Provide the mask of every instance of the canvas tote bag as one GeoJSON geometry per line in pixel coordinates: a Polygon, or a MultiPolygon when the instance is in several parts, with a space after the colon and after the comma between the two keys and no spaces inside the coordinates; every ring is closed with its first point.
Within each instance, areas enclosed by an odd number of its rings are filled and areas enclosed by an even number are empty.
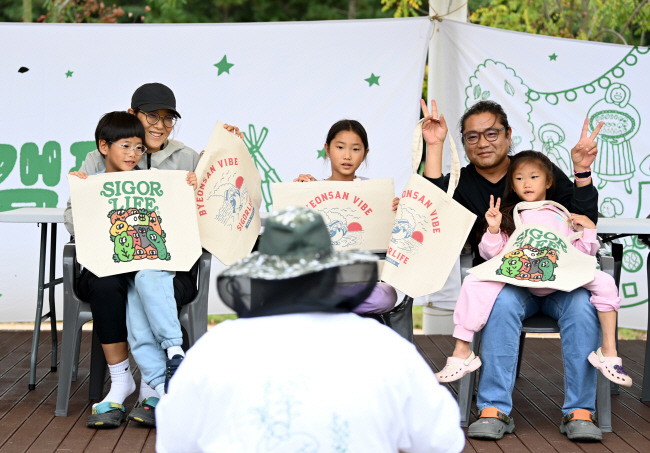
{"type": "Polygon", "coordinates": [[[195,171],[198,181],[195,198],[196,213],[202,246],[223,263],[229,265],[248,255],[252,250],[261,228],[260,207],[262,198],[261,189],[261,178],[245,144],[239,137],[223,128],[223,123],[218,121],[195,171]]]}
{"type": "Polygon", "coordinates": [[[198,227],[193,201],[193,189],[186,181],[186,171],[176,170],[153,170],[113,172],[89,176],[85,180],[73,175],[68,175],[75,234],[77,258],[80,263],[98,277],[102,277],[146,269],[157,269],[173,271],[188,271],[201,255],[201,247],[198,235],[198,227]]]}
{"type": "Polygon", "coordinates": [[[522,224],[519,211],[527,209],[541,209],[545,205],[554,205],[568,218],[570,214],[563,206],[552,201],[519,202],[513,210],[515,229],[501,253],[489,260],[467,271],[481,280],[496,281],[531,288],[549,288],[568,292],[583,286],[594,279],[596,267],[596,258],[580,251],[572,245],[572,241],[582,236],[582,230],[566,236],[554,229],[542,224],[522,224]]]}
{"type": "Polygon", "coordinates": [[[457,150],[453,139],[450,135],[451,155],[451,165],[449,185],[446,193],[417,173],[423,151],[422,120],[415,127],[412,146],[412,164],[413,172],[402,193],[386,255],[386,261],[380,278],[413,298],[420,297],[437,291],[442,288],[459,256],[468,235],[477,217],[453,199],[453,194],[457,186],[460,173],[460,165],[457,150]]]}
{"type": "Polygon", "coordinates": [[[326,181],[273,183],[271,187],[273,198],[273,208],[276,212],[289,206],[305,206],[320,213],[328,227],[334,250],[349,250],[358,249],[376,251],[383,251],[391,235],[394,213],[391,208],[395,192],[392,177],[382,179],[343,181],[326,181]]]}

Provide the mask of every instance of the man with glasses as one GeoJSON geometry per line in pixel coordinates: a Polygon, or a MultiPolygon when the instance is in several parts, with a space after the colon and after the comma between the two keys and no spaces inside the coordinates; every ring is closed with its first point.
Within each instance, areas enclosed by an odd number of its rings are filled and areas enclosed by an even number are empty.
{"type": "MultiPolygon", "coordinates": [[[[597,371],[587,361],[588,354],[598,347],[599,325],[595,309],[590,303],[590,293],[582,288],[569,293],[557,292],[545,297],[535,297],[525,288],[506,285],[499,295],[481,337],[481,353],[482,367],[477,398],[479,419],[468,428],[468,438],[497,440],[514,431],[514,422],[510,416],[522,321],[540,311],[558,320],[560,325],[565,376],[565,399],[560,430],[573,440],[602,440],[602,433],[594,422],[597,371]]],[[[463,168],[453,198],[478,216],[468,239],[472,248],[475,264],[483,261],[478,252],[478,229],[489,207],[490,195],[496,199],[503,195],[510,158],[512,133],[506,113],[500,105],[492,101],[480,101],[469,108],[460,120],[460,132],[463,145],[470,164],[463,168]]],[[[586,119],[579,142],[571,151],[575,178],[574,183],[554,164],[555,191],[547,198],[562,204],[571,212],[586,215],[596,224],[598,213],[598,193],[591,180],[591,165],[597,153],[595,138],[603,124],[598,125],[592,134],[588,135],[588,122],[586,119]]],[[[430,113],[425,102],[420,101],[425,119],[422,127],[427,149],[424,177],[443,190],[447,190],[450,175],[442,175],[442,150],[448,129],[443,115],[438,115],[436,103],[432,100],[430,113]]]]}

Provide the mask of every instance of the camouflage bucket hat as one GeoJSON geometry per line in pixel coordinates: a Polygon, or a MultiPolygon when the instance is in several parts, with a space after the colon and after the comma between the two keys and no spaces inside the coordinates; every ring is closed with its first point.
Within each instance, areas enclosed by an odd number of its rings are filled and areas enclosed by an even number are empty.
{"type": "Polygon", "coordinates": [[[271,214],[266,220],[258,251],[252,253],[221,273],[222,277],[247,277],[252,279],[275,280],[288,279],[333,268],[346,266],[358,263],[376,263],[378,258],[368,251],[333,251],[329,232],[321,216],[315,211],[302,207],[291,207],[271,214]]]}
{"type": "Polygon", "coordinates": [[[369,252],[359,251],[334,251],[332,247],[329,232],[321,216],[310,209],[293,207],[273,214],[267,218],[258,251],[241,260],[220,274],[217,279],[217,287],[221,300],[241,317],[252,317],[311,312],[349,312],[369,297],[377,281],[377,258],[369,252]]]}

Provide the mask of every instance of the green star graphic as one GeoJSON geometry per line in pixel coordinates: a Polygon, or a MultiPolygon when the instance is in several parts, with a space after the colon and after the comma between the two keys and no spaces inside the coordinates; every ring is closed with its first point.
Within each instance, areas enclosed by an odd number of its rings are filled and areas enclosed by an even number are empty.
{"type": "Polygon", "coordinates": [[[66,73],[66,78],[68,78],[72,77],[73,73],[73,71],[68,70],[66,73]]]}
{"type": "Polygon", "coordinates": [[[557,56],[554,52],[553,54],[548,56],[550,61],[555,61],[557,60],[557,56]]]}
{"type": "Polygon", "coordinates": [[[318,159],[320,159],[321,158],[325,160],[326,159],[326,155],[325,148],[317,150],[318,155],[317,158],[318,159]]]}
{"type": "Polygon", "coordinates": [[[218,68],[218,76],[225,72],[229,74],[229,71],[234,64],[230,63],[228,63],[227,59],[227,55],[224,55],[220,62],[216,64],[213,65],[218,68]]]}
{"type": "Polygon", "coordinates": [[[379,80],[380,76],[378,76],[373,73],[370,74],[372,75],[368,78],[364,79],[365,81],[369,83],[369,87],[370,87],[374,84],[377,84],[375,85],[379,86],[379,80]]]}

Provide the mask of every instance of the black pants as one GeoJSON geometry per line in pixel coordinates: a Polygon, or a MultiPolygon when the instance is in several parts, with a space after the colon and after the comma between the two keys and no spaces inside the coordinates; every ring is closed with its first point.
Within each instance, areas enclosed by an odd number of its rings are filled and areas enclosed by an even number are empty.
{"type": "MultiPolygon", "coordinates": [[[[106,344],[118,343],[127,341],[126,313],[126,307],[129,282],[133,280],[135,273],[129,273],[103,277],[97,277],[86,269],[83,269],[78,283],[78,294],[81,299],[90,303],[93,317],[93,328],[97,333],[101,343],[106,344]]],[[[175,299],[179,310],[184,305],[192,301],[197,292],[195,280],[190,272],[176,272],[173,282],[175,299]]]]}

